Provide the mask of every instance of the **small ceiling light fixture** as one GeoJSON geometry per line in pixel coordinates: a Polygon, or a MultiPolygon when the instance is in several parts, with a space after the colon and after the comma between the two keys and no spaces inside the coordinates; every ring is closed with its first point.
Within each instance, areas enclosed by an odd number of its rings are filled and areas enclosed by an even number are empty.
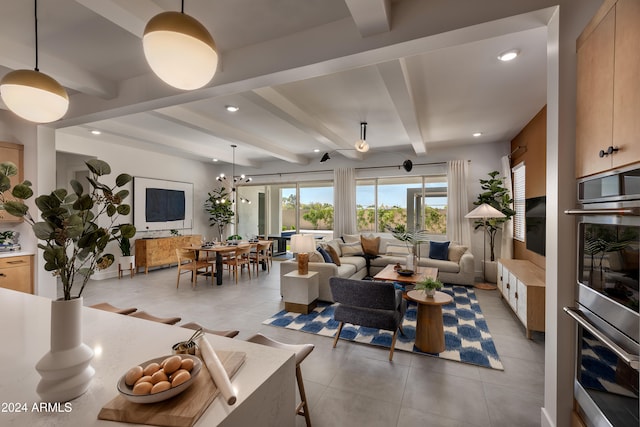
{"type": "Polygon", "coordinates": [[[320,149],[316,148],[312,150],[314,151],[312,152],[316,153],[320,152],[320,149]]]}
{"type": "MultiPolygon", "coordinates": [[[[236,184],[248,183],[252,181],[252,177],[248,177],[243,174],[239,176],[235,176],[235,150],[238,145],[232,144],[231,146],[233,150],[232,161],[232,178],[228,180],[231,187],[231,200],[233,204],[235,204],[236,184]]],[[[220,182],[226,182],[227,178],[223,172],[215,179],[220,182]]],[[[251,204],[251,200],[241,197],[240,198],[240,202],[251,204]]],[[[217,162],[217,159],[213,160],[217,162]]],[[[224,200],[221,202],[224,203],[224,200]]]]}
{"type": "Polygon", "coordinates": [[[226,105],[225,107],[226,111],[233,113],[239,111],[239,107],[232,105],[226,105]]]}
{"type": "Polygon", "coordinates": [[[7,73],[0,82],[0,96],[8,108],[17,115],[29,121],[37,123],[48,123],[62,118],[68,110],[69,100],[67,92],[56,80],[45,74],[40,72],[38,66],[38,36],[37,13],[37,0],[34,0],[35,46],[35,70],[17,70],[7,73]]]}
{"type": "Polygon", "coordinates": [[[215,43],[207,29],[196,19],[184,13],[184,0],[181,1],[181,12],[163,12],[153,17],[146,25],[143,36],[143,48],[146,59],[151,68],[158,77],[168,84],[179,89],[190,90],[201,88],[211,80],[216,72],[218,61],[218,55],[215,43]]]}
{"type": "Polygon", "coordinates": [[[409,172],[412,170],[413,166],[412,160],[408,159],[404,161],[402,165],[403,169],[407,172],[409,172]]]}
{"type": "Polygon", "coordinates": [[[217,162],[220,161],[216,158],[213,158],[212,160],[213,162],[217,162]]]}
{"type": "Polygon", "coordinates": [[[506,62],[514,60],[519,54],[520,50],[516,49],[513,49],[506,51],[497,56],[500,61],[506,62]]]}
{"type": "Polygon", "coordinates": [[[92,135],[101,135],[102,132],[100,130],[94,129],[90,131],[92,135]]]}
{"type": "Polygon", "coordinates": [[[320,161],[321,163],[324,162],[325,162],[330,159],[329,153],[327,152],[325,153],[324,153],[320,161]]]}
{"type": "Polygon", "coordinates": [[[369,151],[369,145],[366,140],[366,131],[367,123],[365,122],[361,122],[360,125],[360,140],[358,140],[355,144],[355,149],[359,152],[365,152],[369,151]]]}
{"type": "Polygon", "coordinates": [[[471,135],[474,137],[478,137],[482,136],[482,133],[480,132],[476,132],[471,135]]]}

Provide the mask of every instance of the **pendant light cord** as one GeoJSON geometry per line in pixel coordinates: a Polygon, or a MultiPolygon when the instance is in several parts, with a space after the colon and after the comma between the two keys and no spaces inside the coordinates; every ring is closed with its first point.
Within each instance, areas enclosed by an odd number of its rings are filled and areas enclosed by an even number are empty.
{"type": "Polygon", "coordinates": [[[34,0],[34,12],[35,34],[35,66],[34,70],[39,71],[38,65],[39,61],[38,52],[38,29],[37,8],[37,0],[34,0]]]}
{"type": "Polygon", "coordinates": [[[181,3],[181,13],[184,14],[184,0],[182,0],[181,3]]]}

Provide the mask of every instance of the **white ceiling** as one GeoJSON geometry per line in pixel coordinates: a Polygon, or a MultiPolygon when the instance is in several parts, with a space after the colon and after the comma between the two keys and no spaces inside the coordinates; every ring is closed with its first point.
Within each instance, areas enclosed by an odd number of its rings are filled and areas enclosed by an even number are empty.
{"type": "MultiPolygon", "coordinates": [[[[372,152],[401,151],[424,157],[430,148],[511,140],[546,102],[546,10],[453,31],[424,28],[439,26],[437,12],[427,0],[185,0],[185,11],[207,26],[221,52],[221,64],[212,82],[206,88],[186,93],[168,87],[152,74],[143,57],[141,37],[145,23],[160,11],[180,9],[179,0],[39,0],[39,68],[66,86],[71,98],[70,112],[55,125],[61,138],[68,134],[90,137],[89,129],[102,130],[101,139],[209,162],[214,158],[231,162],[231,144],[237,144],[236,164],[256,167],[275,159],[303,165],[318,161],[323,152],[335,151],[349,158],[367,159],[352,149],[360,134],[360,121],[368,121],[367,138],[372,152]],[[511,63],[497,61],[498,53],[517,47],[522,55],[511,63]],[[225,104],[241,107],[237,114],[224,111],[225,104]],[[484,133],[475,139],[472,132],[484,133]]],[[[12,69],[34,68],[33,2],[28,0],[3,0],[0,18],[0,77],[12,69]]]]}

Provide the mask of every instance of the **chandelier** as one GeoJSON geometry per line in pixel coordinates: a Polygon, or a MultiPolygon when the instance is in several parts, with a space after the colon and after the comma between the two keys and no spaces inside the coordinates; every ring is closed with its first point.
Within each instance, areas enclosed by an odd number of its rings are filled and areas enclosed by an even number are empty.
{"type": "MultiPolygon", "coordinates": [[[[236,188],[238,184],[248,183],[252,181],[252,178],[242,174],[238,176],[235,175],[235,150],[238,145],[232,144],[231,146],[233,150],[232,161],[232,174],[230,179],[227,178],[223,172],[215,179],[220,182],[227,182],[230,186],[230,198],[232,203],[235,204],[236,200],[236,188]]],[[[251,204],[251,200],[247,199],[243,197],[240,197],[240,201],[243,203],[251,204]]],[[[224,198],[220,200],[220,203],[225,203],[226,200],[224,198]]]]}

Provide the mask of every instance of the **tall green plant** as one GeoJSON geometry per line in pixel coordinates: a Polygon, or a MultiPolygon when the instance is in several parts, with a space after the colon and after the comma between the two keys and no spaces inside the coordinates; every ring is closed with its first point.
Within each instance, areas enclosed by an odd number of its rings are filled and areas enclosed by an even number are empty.
{"type": "Polygon", "coordinates": [[[491,206],[504,214],[505,218],[487,218],[486,220],[480,219],[475,221],[475,229],[485,227],[490,239],[490,261],[495,261],[495,239],[497,231],[502,229],[502,225],[517,213],[511,207],[513,200],[510,196],[509,190],[504,186],[504,177],[498,177],[499,171],[493,171],[488,173],[490,179],[480,179],[481,188],[483,191],[478,195],[478,199],[473,204],[479,206],[485,203],[491,206]]]}
{"type": "Polygon", "coordinates": [[[208,198],[204,204],[205,209],[209,214],[210,227],[217,226],[220,241],[223,241],[223,235],[225,227],[232,222],[234,216],[233,205],[230,199],[230,194],[223,186],[208,193],[208,198]]]}
{"type": "Polygon", "coordinates": [[[63,290],[64,300],[80,297],[91,275],[97,270],[107,268],[114,263],[114,255],[103,252],[110,241],[134,237],[136,230],[132,224],[115,224],[120,215],[128,215],[131,207],[123,202],[130,192],[125,189],[116,190],[131,181],[132,177],[126,173],[117,176],[115,186],[110,187],[100,181],[100,177],[111,174],[111,168],[106,162],[96,159],[85,162],[90,172],[88,179],[89,191],[85,193],[83,185],[75,179],[70,182],[73,191],[70,195],[65,188],[58,188],[48,195],[38,196],[34,201],[40,212],[41,221],[35,221],[23,201],[33,196],[30,181],[25,181],[11,188],[9,177],[17,174],[17,167],[10,162],[0,163],[0,191],[10,191],[15,200],[8,200],[3,194],[0,201],[0,208],[17,217],[22,217],[31,225],[36,237],[40,242],[37,246],[43,250],[44,268],[61,279],[63,290]],[[72,295],[72,289],[78,278],[80,289],[76,295],[72,295]]]}

